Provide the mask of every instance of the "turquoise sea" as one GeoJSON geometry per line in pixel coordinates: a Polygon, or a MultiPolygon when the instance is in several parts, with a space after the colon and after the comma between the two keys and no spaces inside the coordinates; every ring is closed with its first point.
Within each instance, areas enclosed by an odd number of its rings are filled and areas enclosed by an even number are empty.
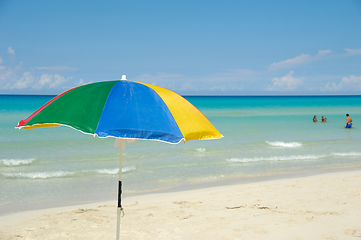
{"type": "MultiPolygon", "coordinates": [[[[239,183],[263,176],[290,176],[302,173],[311,174],[326,170],[350,169],[361,166],[361,96],[240,96],[224,97],[192,96],[186,98],[202,112],[225,137],[219,140],[191,141],[175,145],[152,141],[139,141],[127,144],[124,152],[123,169],[123,188],[125,197],[129,195],[186,188],[190,189],[202,185],[211,186],[228,182],[239,183]],[[352,117],[354,128],[345,130],[346,112],[352,117]],[[327,123],[313,123],[312,119],[314,115],[327,117],[327,123]]],[[[114,138],[101,139],[83,134],[68,127],[58,127],[27,130],[14,128],[19,121],[26,118],[54,96],[0,95],[0,215],[18,211],[117,199],[117,188],[119,149],[114,147],[114,138]]]]}

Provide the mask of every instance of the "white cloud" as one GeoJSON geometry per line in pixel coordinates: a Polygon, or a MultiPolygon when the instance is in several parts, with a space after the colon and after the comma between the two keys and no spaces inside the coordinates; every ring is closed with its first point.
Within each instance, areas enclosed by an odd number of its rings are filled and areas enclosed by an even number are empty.
{"type": "Polygon", "coordinates": [[[71,79],[73,78],[71,77],[66,78],[57,74],[55,74],[53,78],[53,81],[49,84],[49,88],[55,88],[62,84],[62,83],[66,82],[71,79]]]}
{"type": "Polygon", "coordinates": [[[14,71],[10,68],[8,68],[5,66],[0,66],[0,87],[1,89],[1,85],[4,85],[4,83],[6,84],[9,79],[13,79],[12,80],[16,79],[16,75],[14,71]],[[1,84],[2,82],[3,84],[1,84]]]}
{"type": "Polygon", "coordinates": [[[32,88],[35,89],[42,89],[48,87],[46,88],[52,89],[50,88],[55,88],[65,82],[73,78],[71,77],[66,78],[57,74],[53,75],[55,76],[48,74],[44,74],[42,75],[41,75],[39,80],[37,82],[32,88]]]}
{"type": "Polygon", "coordinates": [[[332,53],[332,51],[328,49],[326,50],[319,50],[318,52],[318,56],[320,56],[332,53]]]}
{"type": "Polygon", "coordinates": [[[265,89],[268,91],[292,91],[296,90],[298,86],[302,84],[303,80],[302,78],[296,78],[292,76],[294,72],[292,71],[289,72],[289,73],[284,76],[280,78],[274,78],[272,79],[273,85],[265,89]]]}
{"type": "Polygon", "coordinates": [[[345,56],[349,56],[361,54],[361,48],[359,49],[343,49],[348,53],[345,53],[345,56]]]}
{"type": "Polygon", "coordinates": [[[16,67],[15,65],[14,71],[18,71],[22,70],[22,68],[23,62],[21,61],[16,67]]]}
{"type": "MultiPolygon", "coordinates": [[[[4,61],[1,57],[0,55],[0,64],[5,63],[4,62],[4,61]]],[[[0,74],[0,79],[2,79],[4,74],[3,75],[3,71],[1,71],[0,74]]],[[[0,70],[5,70],[5,66],[2,66],[0,65],[0,70]]]]}
{"type": "Polygon", "coordinates": [[[52,75],[47,74],[43,74],[42,76],[41,74],[39,81],[32,87],[35,89],[40,89],[44,87],[45,85],[49,85],[52,81],[52,75]]]}
{"type": "Polygon", "coordinates": [[[301,54],[300,56],[296,56],[295,58],[288,59],[277,63],[273,63],[269,66],[269,70],[281,69],[293,67],[299,65],[307,64],[320,59],[331,53],[332,53],[332,51],[328,49],[326,50],[322,50],[318,51],[318,54],[314,56],[312,56],[309,54],[301,54]]]}
{"type": "Polygon", "coordinates": [[[55,71],[76,71],[79,69],[77,68],[65,66],[49,66],[47,67],[43,66],[41,67],[36,67],[36,69],[40,70],[55,71]]]}
{"type": "Polygon", "coordinates": [[[312,58],[311,57],[309,54],[301,54],[301,55],[291,59],[287,59],[287,60],[276,63],[271,64],[269,68],[270,69],[284,68],[291,67],[298,65],[303,64],[310,62],[312,58]]]}
{"type": "Polygon", "coordinates": [[[338,84],[334,82],[330,82],[325,85],[325,87],[320,87],[320,91],[325,92],[329,92],[348,91],[360,91],[361,89],[361,76],[357,77],[357,76],[352,75],[349,77],[344,77],[338,84]]]}
{"type": "MultiPolygon", "coordinates": [[[[55,93],[60,90],[71,87],[74,83],[68,83],[73,77],[62,76],[56,73],[56,72],[52,74],[48,73],[40,75],[38,74],[34,74],[34,69],[31,71],[23,71],[23,64],[22,60],[18,65],[10,64],[3,64],[4,60],[0,57],[0,90],[7,90],[3,92],[10,93],[20,93],[33,92],[42,93],[51,92],[55,93]],[[64,86],[67,84],[69,86],[64,86]]],[[[74,68],[65,66],[56,66],[54,67],[37,67],[41,70],[66,71],[74,71],[78,68],[74,68]]],[[[12,55],[11,58],[15,58],[15,52],[13,48],[9,46],[8,53],[12,55]]]]}
{"type": "Polygon", "coordinates": [[[13,48],[12,47],[8,47],[7,53],[8,52],[10,54],[15,54],[15,52],[13,48]]]}
{"type": "Polygon", "coordinates": [[[22,78],[17,79],[16,74],[8,70],[7,73],[2,75],[0,73],[0,80],[2,80],[0,87],[0,89],[17,90],[30,90],[53,89],[59,87],[64,83],[73,78],[69,77],[66,78],[57,74],[53,75],[45,74],[37,77],[33,76],[31,72],[24,72],[21,77],[22,78]]]}
{"type": "Polygon", "coordinates": [[[85,83],[83,79],[80,79],[80,80],[77,85],[78,86],[86,84],[85,83]]]}
{"type": "Polygon", "coordinates": [[[13,85],[12,86],[9,82],[6,87],[6,88],[13,89],[22,89],[29,88],[34,81],[35,78],[34,77],[30,72],[25,72],[19,80],[13,85]]]}
{"type": "Polygon", "coordinates": [[[187,81],[183,83],[180,87],[180,91],[189,91],[187,90],[194,91],[196,88],[197,87],[193,85],[191,81],[187,81]]]}

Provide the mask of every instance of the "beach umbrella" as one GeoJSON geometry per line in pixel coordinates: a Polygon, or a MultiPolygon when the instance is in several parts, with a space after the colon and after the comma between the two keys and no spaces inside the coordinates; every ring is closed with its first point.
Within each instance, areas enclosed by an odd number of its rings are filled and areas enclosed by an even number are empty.
{"type": "Polygon", "coordinates": [[[184,141],[207,139],[218,139],[224,136],[211,124],[201,112],[185,99],[173,91],[154,85],[131,81],[127,81],[124,74],[121,80],[98,82],[75,87],[55,97],[27,118],[19,122],[17,128],[29,129],[45,127],[67,126],[82,132],[103,138],[110,137],[121,139],[116,143],[120,150],[119,169],[119,178],[117,224],[117,239],[119,239],[120,216],[122,209],[121,201],[122,185],[122,163],[125,141],[142,139],[159,141],[174,144],[184,141]]]}

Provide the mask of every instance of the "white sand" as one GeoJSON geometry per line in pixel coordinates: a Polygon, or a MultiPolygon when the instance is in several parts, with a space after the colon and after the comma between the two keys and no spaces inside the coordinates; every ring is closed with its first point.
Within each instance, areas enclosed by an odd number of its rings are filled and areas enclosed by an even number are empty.
{"type": "MultiPolygon", "coordinates": [[[[210,188],[190,191],[161,194],[144,195],[123,199],[125,214],[121,221],[121,239],[247,239],[251,240],[264,239],[361,239],[361,171],[351,171],[347,172],[331,173],[301,178],[275,180],[253,183],[210,188]]],[[[0,217],[0,239],[115,239],[116,219],[116,202],[81,206],[20,213],[0,217]]]]}

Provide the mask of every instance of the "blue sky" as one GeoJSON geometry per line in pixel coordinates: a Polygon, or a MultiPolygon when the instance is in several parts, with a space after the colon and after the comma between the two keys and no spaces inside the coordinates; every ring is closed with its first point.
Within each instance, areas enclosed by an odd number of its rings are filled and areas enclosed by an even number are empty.
{"type": "Polygon", "coordinates": [[[58,94],[74,86],[98,81],[120,79],[123,74],[130,80],[154,84],[168,88],[184,95],[228,95],[349,94],[361,94],[361,0],[279,1],[227,1],[190,1],[186,0],[162,1],[49,1],[1,0],[0,5],[0,94],[58,94]]]}

